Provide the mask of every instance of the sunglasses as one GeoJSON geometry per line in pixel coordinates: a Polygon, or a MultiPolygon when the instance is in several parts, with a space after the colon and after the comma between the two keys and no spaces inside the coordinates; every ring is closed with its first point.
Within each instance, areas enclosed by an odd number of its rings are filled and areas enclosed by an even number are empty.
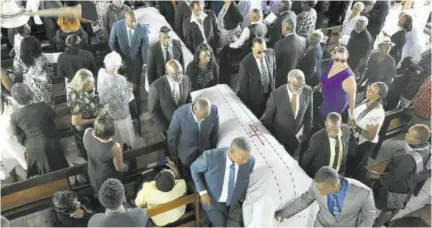
{"type": "Polygon", "coordinates": [[[264,54],[268,51],[266,50],[261,50],[263,51],[259,51],[257,52],[258,56],[260,54],[264,54]]]}
{"type": "Polygon", "coordinates": [[[334,58],[334,61],[337,62],[345,63],[347,60],[345,59],[334,58]]]}

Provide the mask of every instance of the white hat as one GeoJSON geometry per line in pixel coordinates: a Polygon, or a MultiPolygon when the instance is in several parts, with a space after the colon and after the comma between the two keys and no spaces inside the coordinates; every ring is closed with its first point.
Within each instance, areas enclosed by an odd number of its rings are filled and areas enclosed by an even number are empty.
{"type": "Polygon", "coordinates": [[[384,43],[392,45],[390,46],[392,47],[396,45],[391,41],[390,37],[386,36],[384,36],[380,38],[378,44],[379,45],[384,43]]]}
{"type": "Polygon", "coordinates": [[[1,27],[6,28],[14,28],[19,27],[27,23],[29,19],[29,16],[25,16],[23,15],[24,11],[22,7],[18,5],[16,1],[6,1],[2,0],[0,4],[1,4],[1,16],[0,21],[1,23],[1,27]]]}

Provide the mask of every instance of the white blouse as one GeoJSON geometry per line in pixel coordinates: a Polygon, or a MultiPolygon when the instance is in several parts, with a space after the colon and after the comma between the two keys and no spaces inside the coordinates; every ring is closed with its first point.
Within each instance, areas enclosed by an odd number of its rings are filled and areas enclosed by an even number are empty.
{"type": "Polygon", "coordinates": [[[362,136],[363,135],[358,135],[359,141],[359,145],[367,141],[369,141],[373,143],[377,143],[378,141],[378,134],[383,123],[385,118],[385,112],[381,105],[380,104],[380,108],[376,108],[367,113],[365,116],[359,119],[360,114],[367,108],[366,102],[356,107],[354,111],[354,118],[356,121],[356,125],[361,128],[366,130],[368,125],[372,125],[373,126],[378,125],[378,127],[377,132],[373,140],[369,140],[362,136]]]}

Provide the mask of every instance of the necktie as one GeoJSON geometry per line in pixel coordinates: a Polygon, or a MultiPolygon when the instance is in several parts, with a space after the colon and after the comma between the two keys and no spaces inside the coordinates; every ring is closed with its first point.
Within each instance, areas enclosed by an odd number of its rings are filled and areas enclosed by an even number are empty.
{"type": "Polygon", "coordinates": [[[335,149],[335,154],[334,156],[332,168],[338,171],[337,166],[338,168],[339,155],[340,145],[339,141],[339,137],[336,137],[335,140],[336,140],[335,149]]]}
{"type": "Polygon", "coordinates": [[[235,182],[235,165],[233,162],[230,166],[229,174],[228,191],[228,196],[226,201],[226,205],[229,206],[231,205],[232,197],[234,192],[235,182]]]}
{"type": "Polygon", "coordinates": [[[178,86],[175,84],[174,83],[173,90],[173,96],[176,103],[177,105],[179,101],[179,95],[178,86]]]}
{"type": "Polygon", "coordinates": [[[338,219],[340,217],[341,211],[339,203],[337,199],[337,195],[335,194],[331,195],[333,196],[333,212],[334,216],[338,219]]]}
{"type": "Polygon", "coordinates": [[[131,47],[132,42],[133,34],[132,36],[132,31],[130,28],[128,31],[129,44],[131,47]]]}
{"type": "Polygon", "coordinates": [[[164,62],[167,62],[172,59],[171,58],[168,48],[169,47],[165,47],[166,57],[166,61],[164,62]]]}
{"type": "Polygon", "coordinates": [[[297,100],[297,94],[293,94],[291,101],[292,111],[294,118],[296,118],[296,114],[297,100]]]}
{"type": "Polygon", "coordinates": [[[263,59],[260,60],[261,69],[262,73],[261,71],[261,76],[262,84],[264,89],[264,93],[267,93],[268,92],[269,82],[268,74],[267,69],[265,66],[263,59]]]}

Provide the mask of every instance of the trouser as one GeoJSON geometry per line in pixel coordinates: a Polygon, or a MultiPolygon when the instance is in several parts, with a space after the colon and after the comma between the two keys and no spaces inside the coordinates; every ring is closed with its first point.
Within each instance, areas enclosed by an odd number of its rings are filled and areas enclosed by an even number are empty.
{"type": "Polygon", "coordinates": [[[366,141],[356,147],[355,151],[354,156],[348,158],[347,164],[347,168],[346,172],[347,176],[354,178],[364,183],[365,183],[367,170],[365,167],[367,166],[369,157],[371,153],[374,149],[376,144],[369,141],[366,141]]]}
{"type": "Polygon", "coordinates": [[[78,148],[79,152],[79,156],[83,157],[86,161],[87,159],[87,152],[84,145],[83,141],[83,137],[85,132],[85,129],[80,130],[75,127],[73,127],[73,132],[77,148],[78,148]]]}
{"type": "Polygon", "coordinates": [[[239,203],[234,203],[228,206],[224,203],[219,202],[215,202],[215,200],[212,200],[211,206],[207,206],[202,203],[203,208],[206,212],[209,219],[211,223],[212,227],[239,227],[243,226],[242,221],[242,205],[239,203]]]}
{"type": "Polygon", "coordinates": [[[289,137],[289,140],[288,140],[284,143],[283,144],[284,147],[287,152],[293,157],[299,144],[297,139],[294,135],[294,137],[289,137]]]}
{"type": "Polygon", "coordinates": [[[374,224],[373,227],[381,227],[385,224],[389,222],[399,211],[400,210],[389,210],[383,209],[380,214],[376,219],[374,224]]]}

